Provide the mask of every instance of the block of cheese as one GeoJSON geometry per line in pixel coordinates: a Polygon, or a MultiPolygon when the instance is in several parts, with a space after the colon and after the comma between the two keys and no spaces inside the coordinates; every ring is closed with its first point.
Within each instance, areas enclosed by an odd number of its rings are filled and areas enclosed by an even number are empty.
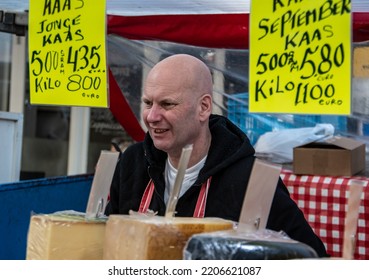
{"type": "Polygon", "coordinates": [[[278,260],[295,259],[318,258],[318,256],[314,249],[303,243],[291,239],[284,234],[266,229],[262,230],[246,232],[241,232],[234,230],[200,234],[193,235],[188,241],[184,249],[184,259],[187,260],[278,260]]]}
{"type": "Polygon", "coordinates": [[[110,215],[106,224],[106,231],[104,247],[104,259],[111,260],[168,260],[183,259],[183,249],[188,239],[194,234],[204,232],[209,232],[228,229],[232,229],[234,225],[232,221],[216,218],[201,218],[179,217],[168,218],[160,216],[132,215],[110,215]]]}
{"type": "Polygon", "coordinates": [[[59,212],[50,214],[38,214],[31,216],[30,224],[28,232],[27,243],[26,259],[33,260],[101,260],[103,257],[103,247],[105,231],[105,226],[107,218],[91,219],[85,219],[84,214],[68,213],[59,212]]]}

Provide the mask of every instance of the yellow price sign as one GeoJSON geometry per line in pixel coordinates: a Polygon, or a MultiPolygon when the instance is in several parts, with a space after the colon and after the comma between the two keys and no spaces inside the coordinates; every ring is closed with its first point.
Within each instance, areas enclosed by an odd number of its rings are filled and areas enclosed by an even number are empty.
{"type": "Polygon", "coordinates": [[[259,0],[251,2],[250,17],[250,51],[249,112],[270,113],[325,114],[348,115],[351,111],[351,6],[351,0],[301,0],[297,1],[281,0],[259,0]]]}
{"type": "Polygon", "coordinates": [[[106,61],[106,0],[97,1],[87,0],[30,0],[29,19],[29,63],[30,85],[30,100],[32,104],[65,105],[75,106],[108,107],[107,81],[108,77],[106,61]]]}

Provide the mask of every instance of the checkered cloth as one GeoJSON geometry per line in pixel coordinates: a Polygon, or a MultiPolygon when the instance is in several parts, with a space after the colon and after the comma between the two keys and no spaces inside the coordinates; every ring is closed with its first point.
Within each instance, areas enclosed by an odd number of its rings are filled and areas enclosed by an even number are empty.
{"type": "Polygon", "coordinates": [[[347,209],[347,200],[349,193],[349,183],[351,179],[358,179],[366,182],[367,184],[363,189],[359,211],[356,246],[354,255],[354,259],[369,259],[369,178],[363,177],[335,177],[307,175],[295,175],[289,170],[282,169],[281,177],[290,192],[292,198],[303,212],[310,225],[326,246],[327,252],[333,257],[342,257],[345,218],[347,209]]]}

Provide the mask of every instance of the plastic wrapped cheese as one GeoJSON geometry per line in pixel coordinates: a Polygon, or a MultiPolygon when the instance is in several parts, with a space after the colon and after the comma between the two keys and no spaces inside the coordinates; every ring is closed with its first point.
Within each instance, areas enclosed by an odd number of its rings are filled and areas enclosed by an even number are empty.
{"type": "Polygon", "coordinates": [[[50,214],[36,214],[31,217],[27,240],[27,246],[26,259],[31,260],[100,260],[103,258],[103,247],[105,232],[105,226],[107,218],[91,219],[85,219],[84,213],[66,211],[64,212],[58,212],[50,214]]]}
{"type": "Polygon", "coordinates": [[[291,239],[282,233],[265,229],[256,231],[244,232],[233,230],[221,231],[212,233],[196,234],[191,237],[186,244],[184,250],[184,259],[189,260],[280,260],[291,259],[314,258],[318,257],[317,253],[309,246],[303,243],[291,239]]]}
{"type": "Polygon", "coordinates": [[[147,216],[143,215],[110,215],[106,225],[106,231],[104,247],[104,259],[113,260],[164,260],[183,259],[183,249],[188,239],[194,234],[221,230],[232,229],[234,225],[232,221],[216,218],[192,218],[178,217],[168,218],[160,216],[147,216]]]}

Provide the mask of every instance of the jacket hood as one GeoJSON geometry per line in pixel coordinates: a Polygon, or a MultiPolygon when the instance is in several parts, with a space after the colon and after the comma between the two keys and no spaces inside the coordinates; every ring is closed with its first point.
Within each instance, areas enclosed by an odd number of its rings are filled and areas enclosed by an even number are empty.
{"type": "MultiPolygon", "coordinates": [[[[201,184],[209,177],[244,157],[254,155],[255,151],[246,134],[228,119],[226,117],[219,115],[210,115],[209,126],[212,136],[212,140],[208,156],[204,166],[200,173],[197,182],[194,184],[201,184]]],[[[164,170],[167,154],[160,150],[156,149],[150,136],[147,132],[146,134],[144,144],[146,158],[150,167],[155,169],[164,170]]]]}
{"type": "Polygon", "coordinates": [[[246,134],[228,119],[226,117],[218,115],[212,115],[210,118],[209,125],[212,136],[212,141],[207,160],[203,169],[199,175],[199,177],[209,177],[232,164],[242,158],[254,155],[255,151],[246,134]]]}

